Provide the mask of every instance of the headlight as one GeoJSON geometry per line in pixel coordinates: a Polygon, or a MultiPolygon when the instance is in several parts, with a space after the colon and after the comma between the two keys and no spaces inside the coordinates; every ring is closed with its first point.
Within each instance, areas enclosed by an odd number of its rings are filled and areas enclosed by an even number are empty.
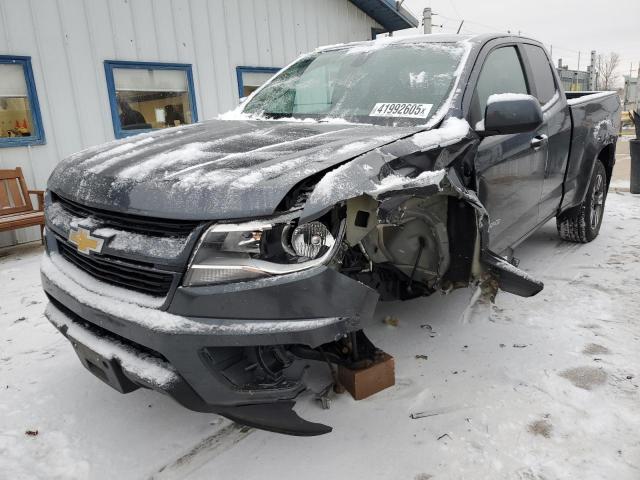
{"type": "Polygon", "coordinates": [[[203,235],[194,253],[184,281],[185,286],[216,284],[244,281],[305,270],[328,262],[335,254],[344,234],[345,222],[341,222],[333,234],[328,227],[319,221],[311,222],[296,226],[295,220],[289,219],[284,221],[262,222],[249,222],[238,224],[216,224],[209,228],[203,235]]]}
{"type": "Polygon", "coordinates": [[[328,228],[320,222],[317,221],[297,226],[293,232],[291,242],[293,249],[298,256],[309,258],[315,258],[321,253],[323,249],[331,248],[335,241],[328,228]]]}

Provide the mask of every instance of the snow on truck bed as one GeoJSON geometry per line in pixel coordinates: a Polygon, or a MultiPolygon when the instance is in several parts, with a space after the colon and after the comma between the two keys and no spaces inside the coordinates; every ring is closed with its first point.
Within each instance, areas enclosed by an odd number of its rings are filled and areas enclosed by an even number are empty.
{"type": "Polygon", "coordinates": [[[604,98],[613,95],[617,95],[617,93],[613,91],[597,91],[593,92],[579,92],[581,95],[574,98],[568,98],[567,103],[570,105],[577,105],[582,103],[604,98]]]}
{"type": "MultiPolygon", "coordinates": [[[[333,399],[330,410],[322,410],[309,394],[300,399],[296,409],[305,418],[334,426],[334,432],[326,436],[301,439],[238,427],[214,415],[189,412],[161,394],[140,390],[123,396],[102,383],[82,367],[69,343],[42,317],[46,301],[39,284],[40,248],[14,249],[10,256],[0,257],[0,283],[3,287],[0,308],[0,478],[20,479],[49,478],[109,479],[114,478],[236,479],[271,478],[297,479],[303,478],[432,479],[638,479],[640,468],[640,397],[640,344],[640,196],[610,193],[601,236],[592,244],[580,245],[559,241],[551,222],[517,249],[521,267],[546,283],[543,292],[529,300],[500,292],[496,305],[469,304],[474,290],[459,290],[450,295],[381,305],[368,332],[373,341],[396,358],[396,386],[358,403],[345,394],[333,399]],[[398,317],[397,328],[381,322],[387,316],[398,317]]],[[[329,381],[325,366],[312,372],[316,391],[329,381]]]]}

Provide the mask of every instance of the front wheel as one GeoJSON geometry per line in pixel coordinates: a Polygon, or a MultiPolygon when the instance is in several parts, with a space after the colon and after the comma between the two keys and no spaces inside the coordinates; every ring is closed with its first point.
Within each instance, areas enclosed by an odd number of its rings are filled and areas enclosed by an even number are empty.
{"type": "Polygon", "coordinates": [[[557,227],[559,235],[564,240],[581,243],[586,243],[590,242],[596,238],[599,232],[601,226],[606,198],[607,188],[606,172],[603,164],[598,159],[596,161],[585,199],[581,204],[560,215],[556,218],[557,227]]]}

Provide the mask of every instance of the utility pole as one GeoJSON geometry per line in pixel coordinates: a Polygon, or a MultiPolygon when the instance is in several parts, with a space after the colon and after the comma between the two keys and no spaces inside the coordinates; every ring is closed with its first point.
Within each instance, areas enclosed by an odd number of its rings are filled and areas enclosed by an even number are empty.
{"type": "Polygon", "coordinates": [[[579,72],[580,68],[581,54],[581,53],[582,52],[578,52],[578,60],[577,69],[579,72]]]}
{"type": "Polygon", "coordinates": [[[636,112],[640,112],[639,108],[640,102],[640,63],[639,63],[635,89],[635,110],[636,112]]]}
{"type": "Polygon", "coordinates": [[[432,11],[430,7],[428,7],[423,9],[423,30],[424,34],[431,34],[432,32],[432,11]]]}
{"type": "MultiPolygon", "coordinates": [[[[625,104],[627,101],[627,94],[629,103],[631,103],[632,93],[631,88],[632,90],[632,82],[633,66],[633,62],[631,62],[630,69],[630,73],[629,75],[627,85],[628,83],[627,89],[626,87],[627,92],[625,92],[625,104]]],[[[623,105],[623,108],[626,108],[626,105],[623,105]]]]}
{"type": "Polygon", "coordinates": [[[597,82],[596,59],[596,51],[592,50],[590,55],[590,68],[587,70],[590,72],[588,89],[591,91],[597,90],[597,82]]]}

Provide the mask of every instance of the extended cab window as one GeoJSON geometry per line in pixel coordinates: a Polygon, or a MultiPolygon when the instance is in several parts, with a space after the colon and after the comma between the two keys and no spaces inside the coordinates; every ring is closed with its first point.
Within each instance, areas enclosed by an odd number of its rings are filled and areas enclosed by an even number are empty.
{"type": "Polygon", "coordinates": [[[556,85],[549,61],[543,49],[537,46],[526,44],[524,47],[533,74],[533,78],[536,92],[536,96],[541,104],[544,105],[552,99],[556,92],[556,85]]]}
{"type": "Polygon", "coordinates": [[[525,94],[529,93],[524,73],[518,52],[514,46],[499,48],[493,51],[487,56],[477,83],[473,98],[471,108],[471,125],[476,125],[479,121],[483,120],[488,99],[492,94],[513,93],[518,93],[525,94]]]}

